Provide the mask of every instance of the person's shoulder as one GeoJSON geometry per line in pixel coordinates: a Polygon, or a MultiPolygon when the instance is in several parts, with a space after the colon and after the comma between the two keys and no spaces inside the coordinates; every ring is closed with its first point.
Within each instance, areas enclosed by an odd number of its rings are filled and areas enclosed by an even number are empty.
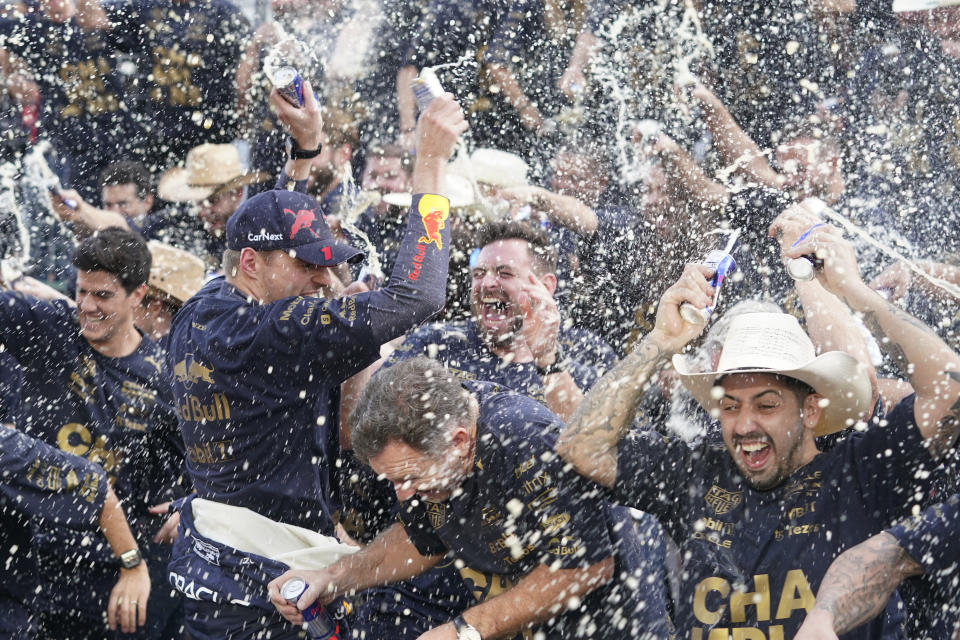
{"type": "Polygon", "coordinates": [[[593,360],[598,356],[615,359],[616,354],[613,348],[602,338],[597,334],[587,329],[571,327],[561,331],[559,340],[566,349],[566,357],[576,359],[585,354],[589,354],[593,360]]]}
{"type": "Polygon", "coordinates": [[[479,421],[485,425],[490,433],[505,443],[509,441],[516,443],[518,438],[538,438],[550,432],[556,432],[561,424],[560,419],[541,403],[526,395],[513,391],[494,383],[482,382],[465,382],[463,383],[477,398],[480,410],[479,421]]]}

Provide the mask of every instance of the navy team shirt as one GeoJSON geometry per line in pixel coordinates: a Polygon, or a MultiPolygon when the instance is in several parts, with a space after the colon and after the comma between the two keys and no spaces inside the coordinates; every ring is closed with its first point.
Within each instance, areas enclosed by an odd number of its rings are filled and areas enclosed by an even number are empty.
{"type": "Polygon", "coordinates": [[[324,434],[339,425],[338,385],[379,358],[379,347],[442,308],[450,245],[449,224],[440,229],[440,241],[423,242],[429,235],[418,212],[421,200],[449,209],[445,198],[417,196],[409,213],[407,234],[389,283],[382,289],[342,298],[294,297],[263,304],[254,303],[221,277],[213,280],[183,306],[170,327],[168,359],[180,425],[186,447],[187,466],[199,497],[248,508],[271,519],[332,534],[333,525],[325,506],[324,434]]]}
{"type": "MultiPolygon", "coordinates": [[[[413,357],[426,356],[440,361],[460,379],[493,381],[529,396],[540,402],[545,402],[543,381],[533,362],[517,363],[506,363],[498,356],[488,349],[479,333],[476,321],[472,320],[427,325],[411,333],[383,366],[389,366],[413,357]]],[[[590,332],[581,329],[572,328],[561,330],[557,341],[566,358],[566,368],[580,389],[588,389],[617,359],[611,347],[590,332]]]]}
{"type": "Polygon", "coordinates": [[[919,515],[903,521],[886,531],[896,538],[905,551],[923,568],[925,584],[933,585],[933,597],[928,598],[926,604],[941,603],[941,606],[930,606],[927,634],[930,638],[952,637],[959,619],[960,607],[960,591],[957,587],[957,577],[960,566],[960,494],[955,494],[943,503],[931,507],[919,515]]]}
{"type": "Polygon", "coordinates": [[[0,426],[0,638],[33,638],[32,624],[25,601],[36,589],[36,574],[35,559],[30,553],[30,525],[43,529],[66,528],[82,531],[95,527],[106,499],[107,479],[102,468],[82,458],[62,452],[14,429],[0,426]]]}
{"type": "MultiPolygon", "coordinates": [[[[725,445],[708,442],[692,450],[684,441],[647,431],[632,431],[619,445],[617,479],[611,495],[614,500],[645,510],[658,517],[679,545],[683,566],[677,612],[678,639],[703,640],[734,638],[792,639],[814,602],[814,596],[831,561],[844,550],[875,534],[909,511],[917,496],[928,495],[933,474],[922,474],[936,466],[926,450],[914,420],[914,395],[901,402],[887,417],[864,432],[853,432],[829,451],[820,454],[774,490],[756,491],[741,477],[725,445]]],[[[901,628],[902,616],[897,610],[900,598],[893,598],[884,616],[841,637],[845,639],[904,638],[901,628]]]]}
{"type": "MultiPolygon", "coordinates": [[[[552,450],[562,424],[556,416],[531,398],[511,392],[501,392],[490,383],[464,383],[479,401],[475,462],[456,496],[438,504],[414,498],[401,504],[398,516],[412,542],[423,556],[451,553],[467,565],[460,571],[480,603],[507,590],[542,563],[565,569],[584,568],[614,555],[602,494],[572,471],[565,471],[563,461],[552,450]]],[[[619,610],[616,578],[584,597],[581,606],[540,627],[548,638],[585,637],[583,616],[591,617],[597,629],[589,638],[622,638],[624,631],[616,625],[628,613],[619,610]]]]}
{"type": "Polygon", "coordinates": [[[66,159],[61,169],[61,179],[64,184],[78,189],[85,198],[100,198],[97,183],[99,169],[123,154],[131,151],[141,139],[139,129],[131,117],[115,62],[115,43],[108,32],[81,29],[74,18],[62,24],[46,19],[39,11],[0,21],[0,45],[22,59],[31,70],[42,94],[40,117],[41,128],[50,136],[62,159],[66,159]]]}
{"type": "Polygon", "coordinates": [[[140,91],[135,97],[141,117],[154,137],[162,140],[171,160],[181,163],[188,150],[201,143],[224,143],[233,140],[236,123],[236,103],[235,72],[246,40],[249,36],[249,23],[238,8],[226,0],[211,0],[182,2],[163,0],[123,0],[109,3],[104,7],[114,27],[112,31],[121,49],[133,55],[137,67],[140,91]]]}
{"type": "MultiPolygon", "coordinates": [[[[139,541],[150,539],[161,524],[146,508],[182,495],[177,486],[182,474],[182,444],[177,434],[175,415],[160,347],[144,335],[134,353],[120,358],[105,357],[92,348],[81,334],[75,311],[66,301],[45,302],[20,293],[0,293],[0,339],[22,368],[21,402],[17,418],[19,429],[66,452],[88,458],[104,467],[119,498],[124,501],[131,528],[139,541]]],[[[71,546],[54,534],[43,534],[52,552],[69,553],[71,546]]],[[[107,548],[103,553],[112,558],[107,548]]]]}

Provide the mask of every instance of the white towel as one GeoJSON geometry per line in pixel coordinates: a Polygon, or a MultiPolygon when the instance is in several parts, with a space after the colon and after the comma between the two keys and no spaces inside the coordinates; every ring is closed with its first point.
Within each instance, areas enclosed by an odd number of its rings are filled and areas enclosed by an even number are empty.
{"type": "Polygon", "coordinates": [[[355,553],[360,548],[343,544],[335,539],[304,528],[274,521],[249,509],[198,498],[191,501],[195,526],[198,533],[206,537],[244,552],[260,555],[286,564],[293,569],[315,570],[324,568],[334,563],[342,557],[355,553]]]}

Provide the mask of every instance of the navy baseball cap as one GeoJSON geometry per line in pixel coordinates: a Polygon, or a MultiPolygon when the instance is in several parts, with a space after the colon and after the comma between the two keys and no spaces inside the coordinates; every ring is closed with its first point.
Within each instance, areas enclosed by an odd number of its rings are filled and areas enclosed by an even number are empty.
{"type": "Polygon", "coordinates": [[[283,250],[303,261],[320,266],[333,266],[346,262],[353,263],[361,261],[364,257],[363,252],[347,244],[336,241],[324,219],[320,204],[312,198],[302,193],[284,190],[270,190],[245,200],[228,220],[226,226],[227,247],[232,250],[239,250],[246,247],[259,251],[283,250]]]}

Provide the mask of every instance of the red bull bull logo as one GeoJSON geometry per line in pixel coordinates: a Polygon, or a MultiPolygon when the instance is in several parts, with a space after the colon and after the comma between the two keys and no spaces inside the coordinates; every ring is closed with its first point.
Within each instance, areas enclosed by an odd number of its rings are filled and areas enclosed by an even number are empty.
{"type": "Polygon", "coordinates": [[[211,375],[215,369],[201,364],[194,359],[192,354],[187,354],[186,358],[175,365],[173,371],[175,379],[188,388],[199,381],[209,384],[213,384],[214,382],[211,375]]]}
{"type": "Polygon", "coordinates": [[[417,241],[424,244],[435,244],[438,249],[442,249],[442,238],[441,231],[445,226],[445,221],[449,216],[449,201],[441,196],[426,193],[420,200],[418,206],[418,212],[421,216],[426,232],[417,241]]]}
{"type": "Polygon", "coordinates": [[[295,212],[290,209],[284,209],[284,213],[294,216],[294,220],[291,227],[290,234],[290,239],[293,239],[300,230],[307,229],[316,237],[320,237],[312,227],[313,223],[317,220],[314,210],[302,209],[295,212]]]}

